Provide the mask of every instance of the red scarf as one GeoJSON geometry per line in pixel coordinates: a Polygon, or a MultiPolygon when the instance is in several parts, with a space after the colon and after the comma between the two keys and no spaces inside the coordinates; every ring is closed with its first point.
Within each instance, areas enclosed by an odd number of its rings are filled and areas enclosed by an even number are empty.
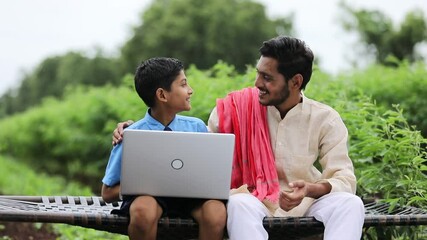
{"type": "Polygon", "coordinates": [[[248,184],[248,189],[262,202],[265,198],[277,204],[280,188],[275,163],[274,156],[271,148],[269,132],[267,120],[267,108],[259,103],[258,96],[258,90],[255,88],[247,88],[242,90],[230,93],[226,98],[217,100],[217,109],[219,121],[219,132],[224,133],[231,133],[235,134],[235,148],[232,173],[231,188],[238,188],[244,184],[248,184]]]}

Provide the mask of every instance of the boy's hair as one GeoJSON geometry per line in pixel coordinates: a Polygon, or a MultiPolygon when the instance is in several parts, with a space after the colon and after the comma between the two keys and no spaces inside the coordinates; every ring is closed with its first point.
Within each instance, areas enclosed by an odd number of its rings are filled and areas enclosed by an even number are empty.
{"type": "Polygon", "coordinates": [[[171,85],[172,83],[184,68],[183,64],[180,60],[172,58],[160,57],[155,57],[157,58],[152,58],[145,61],[140,64],[137,69],[134,78],[135,88],[137,92],[140,97],[148,107],[153,107],[155,104],[155,98],[156,92],[158,88],[162,88],[167,91],[171,91],[171,85]]]}
{"type": "Polygon", "coordinates": [[[312,72],[312,68],[314,56],[310,48],[306,45],[304,41],[295,38],[284,36],[278,36],[278,37],[265,41],[259,51],[262,56],[274,58],[278,61],[278,72],[282,74],[286,81],[290,80],[294,75],[300,73],[303,77],[303,82],[300,89],[305,89],[305,87],[310,80],[312,72]]]}

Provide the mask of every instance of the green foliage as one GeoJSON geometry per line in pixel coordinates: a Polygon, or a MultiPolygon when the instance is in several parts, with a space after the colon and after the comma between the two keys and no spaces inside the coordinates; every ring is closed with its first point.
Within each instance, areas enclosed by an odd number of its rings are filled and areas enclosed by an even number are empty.
{"type": "Polygon", "coordinates": [[[68,195],[91,196],[92,192],[87,186],[83,186],[74,182],[66,182],[62,177],[49,176],[45,173],[40,171],[35,171],[28,166],[28,164],[23,163],[11,158],[0,155],[0,165],[2,166],[0,169],[0,193],[8,195],[68,195]]]}
{"type": "Polygon", "coordinates": [[[259,3],[247,0],[159,0],[153,2],[141,16],[140,24],[133,29],[133,36],[124,45],[121,50],[123,67],[125,72],[133,73],[138,62],[156,56],[171,56],[181,59],[187,64],[195,64],[198,68],[205,69],[209,68],[216,63],[219,59],[234,65],[239,70],[244,70],[247,64],[254,64],[258,56],[257,50],[263,41],[279,34],[289,34],[292,30],[292,16],[273,20],[268,19],[265,13],[265,7],[259,3]]]}
{"type": "MultiPolygon", "coordinates": [[[[94,177],[99,178],[105,167],[111,147],[111,131],[117,122],[125,117],[144,116],[145,108],[135,93],[125,84],[121,87],[106,86],[101,88],[88,88],[82,87],[70,88],[63,101],[59,101],[55,99],[45,99],[41,105],[26,112],[1,120],[0,128],[9,130],[0,132],[0,152],[14,156],[32,163],[37,168],[52,173],[57,173],[70,178],[79,178],[84,181],[94,177]],[[135,111],[140,111],[138,115],[135,111]]],[[[99,181],[93,183],[99,187],[99,181]]]]}
{"type": "Polygon", "coordinates": [[[345,30],[357,32],[366,48],[367,52],[375,56],[378,63],[389,65],[393,65],[393,62],[389,62],[388,59],[391,55],[401,61],[405,59],[411,62],[422,59],[415,50],[415,45],[426,41],[427,37],[427,24],[423,13],[420,9],[408,12],[405,18],[398,28],[394,27],[391,18],[379,11],[362,9],[358,10],[352,8],[344,2],[340,4],[345,16],[342,20],[342,24],[345,30]]]}
{"type": "MultiPolygon", "coordinates": [[[[354,163],[358,182],[358,195],[365,198],[380,197],[392,204],[409,204],[426,208],[427,204],[426,190],[427,186],[427,178],[425,174],[427,157],[426,152],[427,140],[419,132],[409,125],[400,108],[396,106],[390,107],[378,106],[373,99],[364,94],[365,88],[359,88],[358,84],[362,81],[372,81],[372,74],[367,74],[362,77],[347,78],[342,76],[331,81],[329,76],[316,72],[307,88],[306,95],[315,99],[326,103],[335,108],[341,115],[349,131],[350,140],[349,145],[349,154],[354,163]]],[[[400,71],[393,68],[386,68],[395,73],[400,71]]],[[[382,86],[384,90],[385,84],[377,84],[382,86]]]]}
{"type": "Polygon", "coordinates": [[[195,64],[200,68],[207,69],[220,60],[233,64],[238,70],[243,71],[248,64],[252,65],[258,57],[257,49],[263,41],[279,34],[292,34],[292,15],[272,20],[268,19],[265,13],[265,7],[259,3],[248,0],[208,0],[204,1],[192,0],[157,0],[141,15],[141,24],[133,28],[133,36],[125,42],[120,50],[121,57],[117,59],[105,56],[100,49],[91,50],[94,53],[68,52],[62,55],[48,57],[38,64],[35,69],[25,73],[18,88],[7,91],[0,99],[0,118],[24,111],[30,107],[38,105],[46,97],[56,97],[61,99],[66,88],[79,85],[94,86],[102,86],[106,84],[119,85],[120,76],[126,73],[134,73],[139,62],[148,58],[158,56],[172,56],[182,60],[188,65],[195,64]]]}
{"type": "MultiPolygon", "coordinates": [[[[377,105],[373,99],[364,94],[364,91],[371,88],[356,87],[363,80],[379,87],[387,87],[387,84],[377,83],[375,77],[368,73],[358,72],[358,77],[351,77],[343,76],[333,79],[320,72],[315,72],[311,83],[309,83],[306,95],[315,99],[326,103],[335,108],[341,115],[349,131],[349,154],[354,163],[358,186],[357,194],[365,199],[379,198],[383,201],[390,203],[393,208],[396,204],[417,206],[426,209],[427,205],[426,191],[427,187],[426,164],[427,159],[425,146],[427,141],[420,133],[409,126],[402,113],[402,109],[397,106],[386,108],[385,106],[377,105]]],[[[370,228],[363,235],[363,239],[425,239],[427,232],[426,227],[397,227],[393,226],[378,229],[370,228]]],[[[386,68],[390,73],[390,80],[400,71],[393,68],[386,68]]]]}
{"type": "Polygon", "coordinates": [[[207,124],[210,113],[216,104],[216,99],[224,97],[228,93],[234,90],[250,86],[253,86],[253,82],[255,78],[255,70],[250,66],[245,74],[238,74],[233,66],[227,64],[221,61],[220,61],[209,70],[202,71],[197,69],[193,64],[186,72],[190,84],[193,88],[194,92],[191,98],[192,103],[192,107],[191,111],[182,113],[183,115],[196,116],[202,119],[207,124]]]}
{"type": "Polygon", "coordinates": [[[91,229],[75,226],[76,227],[63,224],[54,224],[53,226],[54,232],[58,234],[59,236],[57,240],[85,240],[89,239],[94,240],[103,240],[107,239],[114,240],[125,240],[129,239],[127,236],[118,234],[114,234],[102,231],[91,229]]]}
{"type": "Polygon", "coordinates": [[[395,111],[390,110],[382,112],[373,104],[365,101],[363,104],[359,103],[354,104],[360,109],[357,116],[350,116],[358,128],[352,127],[352,139],[350,151],[354,160],[359,177],[359,184],[361,192],[364,196],[372,196],[376,195],[390,203],[393,206],[397,204],[404,205],[408,204],[427,208],[426,195],[427,183],[425,174],[422,172],[426,170],[426,163],[427,159],[425,149],[421,146],[426,146],[427,140],[420,135],[419,131],[414,131],[407,123],[398,107],[395,111]],[[378,173],[382,174],[378,178],[378,173]],[[377,188],[381,185],[381,189],[377,188]]]}
{"type": "Polygon", "coordinates": [[[0,117],[22,111],[41,102],[44,97],[62,97],[66,87],[69,87],[78,85],[101,86],[108,83],[118,85],[120,80],[115,60],[105,57],[99,50],[94,57],[89,57],[77,52],[69,52],[60,56],[49,57],[44,60],[32,71],[26,74],[21,81],[20,87],[16,90],[10,90],[0,98],[0,117]]]}
{"type": "Polygon", "coordinates": [[[363,89],[365,94],[371,96],[379,104],[389,109],[394,105],[399,105],[408,121],[410,125],[413,125],[422,132],[423,136],[427,137],[427,105],[427,80],[427,69],[425,64],[421,62],[410,64],[407,62],[396,62],[396,68],[391,68],[379,65],[373,65],[362,71],[354,71],[341,76],[342,81],[352,82],[355,89],[363,89]]]}

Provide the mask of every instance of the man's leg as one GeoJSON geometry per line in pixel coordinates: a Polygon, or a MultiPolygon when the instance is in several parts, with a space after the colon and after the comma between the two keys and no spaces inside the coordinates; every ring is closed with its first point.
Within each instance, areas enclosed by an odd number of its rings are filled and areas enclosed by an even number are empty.
{"type": "Polygon", "coordinates": [[[324,238],[326,240],[340,240],[344,239],[349,240],[360,240],[361,238],[363,223],[364,223],[365,211],[363,203],[359,197],[350,193],[340,192],[335,192],[326,195],[316,200],[308,210],[305,216],[313,216],[319,221],[323,222],[325,227],[324,238]]]}
{"type": "Polygon", "coordinates": [[[244,239],[259,240],[263,240],[268,239],[268,235],[267,231],[263,228],[263,221],[264,217],[268,215],[268,211],[266,207],[255,197],[251,194],[243,193],[239,193],[237,194],[231,195],[228,201],[227,208],[228,217],[227,222],[227,227],[228,233],[230,240],[240,240],[244,239]]]}

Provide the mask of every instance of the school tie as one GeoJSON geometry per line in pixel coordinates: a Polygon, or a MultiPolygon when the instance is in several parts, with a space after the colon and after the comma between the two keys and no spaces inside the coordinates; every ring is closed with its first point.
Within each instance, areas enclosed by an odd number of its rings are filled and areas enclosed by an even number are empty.
{"type": "Polygon", "coordinates": [[[172,131],[172,129],[167,126],[164,128],[164,131],[172,131]]]}

